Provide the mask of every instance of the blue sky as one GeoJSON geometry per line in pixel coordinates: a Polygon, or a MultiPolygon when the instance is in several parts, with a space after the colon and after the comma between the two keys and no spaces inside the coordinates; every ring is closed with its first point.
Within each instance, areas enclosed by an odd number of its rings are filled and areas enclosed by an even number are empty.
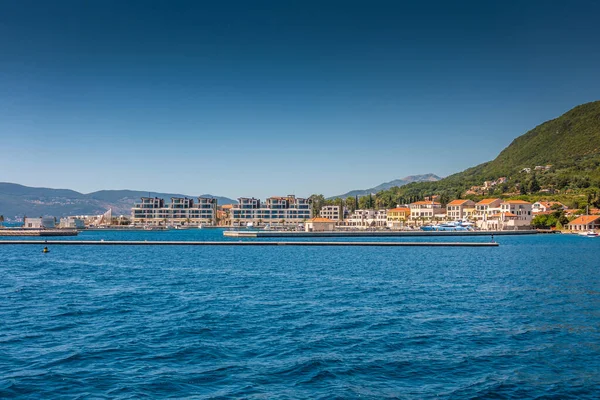
{"type": "Polygon", "coordinates": [[[594,1],[410,2],[386,1],[231,1],[227,2],[175,1],[0,1],[0,180],[35,186],[69,188],[84,192],[106,189],[134,189],[234,197],[321,193],[333,195],[413,174],[432,173],[445,176],[493,158],[516,137],[579,104],[600,99],[600,33],[597,28],[600,4],[594,1]]]}

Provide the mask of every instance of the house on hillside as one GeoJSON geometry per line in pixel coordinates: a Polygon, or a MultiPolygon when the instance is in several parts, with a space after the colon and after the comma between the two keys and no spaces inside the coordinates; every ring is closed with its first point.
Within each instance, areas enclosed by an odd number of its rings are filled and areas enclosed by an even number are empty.
{"type": "Polygon", "coordinates": [[[539,201],[532,204],[532,212],[535,214],[551,211],[553,206],[559,206],[562,210],[566,210],[567,208],[565,205],[557,201],[539,201]]]}

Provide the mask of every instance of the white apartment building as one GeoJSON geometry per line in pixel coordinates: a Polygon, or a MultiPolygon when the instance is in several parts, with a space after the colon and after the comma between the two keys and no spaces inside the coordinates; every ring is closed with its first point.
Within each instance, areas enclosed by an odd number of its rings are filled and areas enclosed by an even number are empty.
{"type": "Polygon", "coordinates": [[[490,215],[486,215],[485,218],[477,221],[477,225],[480,229],[487,230],[509,230],[530,229],[533,216],[532,204],[528,202],[520,200],[510,200],[500,203],[500,211],[490,215]]]}
{"type": "Polygon", "coordinates": [[[383,227],[387,226],[387,210],[383,209],[379,210],[372,210],[358,209],[353,212],[345,222],[346,226],[367,228],[368,227],[383,227]]]}
{"type": "Polygon", "coordinates": [[[216,225],[216,220],[217,200],[212,198],[199,197],[196,202],[191,198],[171,198],[171,204],[165,204],[164,199],[158,198],[142,197],[140,203],[136,203],[132,209],[132,224],[157,225],[201,225],[203,224],[216,225]]]}
{"type": "Polygon", "coordinates": [[[289,195],[285,197],[270,197],[264,202],[254,198],[238,198],[238,204],[232,206],[230,216],[233,226],[246,226],[250,223],[257,225],[266,224],[297,224],[302,223],[312,218],[312,212],[310,200],[303,198],[298,198],[293,195],[289,195]]]}
{"type": "Polygon", "coordinates": [[[50,229],[55,228],[55,218],[53,217],[28,218],[27,218],[27,216],[24,220],[23,228],[38,229],[50,229]]]}

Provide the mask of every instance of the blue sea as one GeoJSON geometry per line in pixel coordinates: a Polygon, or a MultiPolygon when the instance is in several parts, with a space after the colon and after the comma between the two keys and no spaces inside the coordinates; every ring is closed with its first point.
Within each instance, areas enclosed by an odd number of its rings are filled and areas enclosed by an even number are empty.
{"type": "MultiPolygon", "coordinates": [[[[0,245],[0,398],[64,399],[211,398],[281,399],[384,398],[418,399],[439,398],[600,398],[600,240],[569,235],[498,236],[499,247],[469,248],[389,247],[218,247],[50,246],[50,253],[43,254],[39,245],[0,245]]],[[[224,240],[220,229],[159,232],[84,231],[76,240],[224,240]]],[[[442,240],[486,241],[490,238],[468,237],[442,240]]],[[[386,238],[381,240],[425,240],[418,238],[386,238]]]]}

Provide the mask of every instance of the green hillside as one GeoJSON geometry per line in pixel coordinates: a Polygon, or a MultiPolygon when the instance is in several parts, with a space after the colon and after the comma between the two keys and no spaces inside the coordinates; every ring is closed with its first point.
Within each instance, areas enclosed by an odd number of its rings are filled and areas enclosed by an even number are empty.
{"type": "Polygon", "coordinates": [[[508,177],[508,181],[485,194],[493,195],[512,194],[517,191],[521,194],[537,193],[542,189],[555,193],[575,193],[586,189],[595,190],[600,187],[600,100],[578,106],[555,119],[545,122],[517,138],[492,161],[481,164],[436,182],[413,183],[399,188],[394,188],[377,193],[380,205],[392,205],[402,203],[432,195],[441,195],[449,199],[461,197],[470,188],[501,177],[508,177]],[[553,165],[548,171],[535,171],[535,166],[553,165]],[[532,168],[530,173],[520,172],[525,168],[532,168]]]}

